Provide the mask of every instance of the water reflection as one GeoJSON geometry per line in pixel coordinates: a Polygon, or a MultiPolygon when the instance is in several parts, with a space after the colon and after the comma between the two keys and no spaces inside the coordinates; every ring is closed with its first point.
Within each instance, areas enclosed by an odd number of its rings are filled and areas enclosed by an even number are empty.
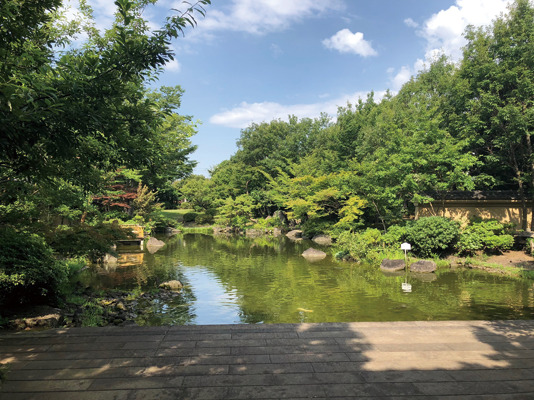
{"type": "Polygon", "coordinates": [[[533,283],[495,276],[473,270],[438,270],[435,274],[385,275],[377,267],[337,262],[330,257],[311,263],[299,254],[316,244],[304,241],[295,243],[283,238],[226,238],[201,235],[181,235],[166,239],[166,246],[155,253],[122,253],[116,266],[94,267],[84,272],[82,279],[84,283],[98,289],[113,288],[150,290],[167,280],[179,279],[185,285],[183,296],[169,300],[157,301],[152,304],[140,304],[144,311],[137,322],[145,325],[178,324],[269,323],[421,320],[472,319],[512,319],[533,318],[533,283]],[[412,285],[412,293],[404,293],[401,288],[404,281],[412,285]]]}

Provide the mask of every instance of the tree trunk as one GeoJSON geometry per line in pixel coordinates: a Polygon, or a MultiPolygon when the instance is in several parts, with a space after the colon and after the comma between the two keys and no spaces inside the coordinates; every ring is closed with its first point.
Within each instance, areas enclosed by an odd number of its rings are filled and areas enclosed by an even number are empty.
{"type": "Polygon", "coordinates": [[[530,197],[529,195],[530,205],[531,216],[530,225],[530,230],[534,232],[534,164],[532,144],[531,140],[530,135],[526,134],[527,152],[527,156],[530,161],[530,197]]]}
{"type": "Polygon", "coordinates": [[[384,232],[385,233],[387,232],[387,228],[384,220],[381,214],[380,213],[379,209],[375,201],[372,201],[373,204],[376,210],[378,218],[379,218],[382,224],[384,232]]]}
{"type": "MultiPolygon", "coordinates": [[[[520,197],[522,205],[522,209],[521,214],[522,212],[521,223],[521,229],[523,230],[527,230],[527,220],[528,216],[527,201],[523,183],[519,178],[518,180],[518,184],[520,197]]],[[[516,175],[520,178],[520,172],[516,175]]]]}
{"type": "Polygon", "coordinates": [[[511,144],[510,146],[510,154],[512,161],[512,166],[517,179],[520,197],[522,204],[521,230],[527,230],[527,223],[528,213],[526,195],[520,169],[517,161],[516,154],[511,144]]]}
{"type": "MultiPolygon", "coordinates": [[[[521,229],[523,230],[527,230],[528,224],[527,226],[528,212],[526,194],[524,188],[523,182],[519,179],[518,182],[520,198],[522,203],[522,208],[521,229]]],[[[518,177],[520,177],[520,173],[519,172],[518,177]]]]}

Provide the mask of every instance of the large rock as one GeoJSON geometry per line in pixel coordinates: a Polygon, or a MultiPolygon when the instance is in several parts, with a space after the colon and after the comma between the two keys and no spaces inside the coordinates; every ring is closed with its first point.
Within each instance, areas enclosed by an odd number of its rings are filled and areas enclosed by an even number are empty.
{"type": "Polygon", "coordinates": [[[164,242],[153,237],[150,237],[147,242],[146,245],[147,250],[152,254],[158,251],[159,250],[164,246],[165,246],[165,242],[164,242]]]}
{"type": "Polygon", "coordinates": [[[436,271],[437,267],[436,263],[433,261],[429,261],[421,260],[423,261],[418,261],[410,265],[410,271],[420,273],[430,273],[436,271]]]}
{"type": "Polygon", "coordinates": [[[216,235],[220,235],[227,236],[232,235],[236,233],[236,229],[232,227],[213,227],[213,234],[216,235]]]}
{"type": "Polygon", "coordinates": [[[316,249],[310,248],[308,249],[302,253],[302,256],[310,260],[319,260],[323,259],[328,255],[324,252],[316,249]]]}
{"type": "Polygon", "coordinates": [[[274,212],[273,217],[274,218],[278,218],[283,225],[287,225],[288,224],[288,220],[286,215],[283,211],[279,210],[278,210],[274,212]]]}
{"type": "Polygon", "coordinates": [[[106,253],[103,258],[102,261],[104,264],[116,265],[118,261],[118,257],[108,253],[106,253]]]}
{"type": "Polygon", "coordinates": [[[180,281],[176,280],[172,280],[163,283],[159,285],[160,288],[173,291],[178,291],[183,288],[183,284],[180,281]]]}
{"type": "Polygon", "coordinates": [[[380,265],[380,269],[384,271],[391,272],[401,271],[401,270],[405,269],[405,261],[401,259],[397,259],[393,260],[389,259],[384,259],[380,265]]]}
{"type": "Polygon", "coordinates": [[[297,240],[302,239],[302,230],[293,230],[289,232],[285,235],[291,240],[297,240]]]}
{"type": "Polygon", "coordinates": [[[282,236],[283,232],[282,229],[278,228],[273,228],[273,229],[272,233],[274,237],[278,237],[282,236]]]}
{"type": "Polygon", "coordinates": [[[26,316],[9,321],[9,328],[17,330],[29,330],[38,328],[41,329],[46,328],[44,329],[56,328],[62,325],[64,319],[61,310],[47,306],[38,306],[28,312],[26,316]]]}
{"type": "Polygon", "coordinates": [[[326,235],[317,235],[313,237],[312,241],[320,245],[329,246],[332,244],[332,239],[330,236],[326,235]]]}

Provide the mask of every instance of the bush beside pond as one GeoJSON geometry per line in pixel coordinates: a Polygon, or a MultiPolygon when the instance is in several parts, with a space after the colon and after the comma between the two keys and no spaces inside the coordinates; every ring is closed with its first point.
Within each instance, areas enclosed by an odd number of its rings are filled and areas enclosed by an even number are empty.
{"type": "Polygon", "coordinates": [[[36,235],[18,231],[4,226],[0,231],[0,306],[12,306],[29,304],[58,303],[62,286],[66,283],[68,275],[68,268],[66,263],[56,259],[51,248],[45,243],[44,239],[36,235]]]}
{"type": "Polygon", "coordinates": [[[417,255],[423,257],[442,256],[453,251],[455,245],[459,237],[460,231],[459,223],[443,217],[424,217],[415,221],[408,226],[406,232],[404,239],[412,245],[412,251],[417,255]]]}
{"type": "Polygon", "coordinates": [[[456,253],[472,255],[478,252],[484,252],[490,254],[503,252],[512,249],[514,239],[508,227],[494,220],[476,220],[461,229],[458,222],[442,217],[424,217],[415,221],[411,221],[403,225],[394,225],[389,227],[385,233],[375,228],[370,228],[357,232],[344,232],[337,236],[335,250],[340,257],[376,263],[386,258],[402,258],[403,254],[400,250],[401,243],[406,242],[410,243],[412,247],[411,254],[417,257],[428,258],[440,258],[456,253]]]}

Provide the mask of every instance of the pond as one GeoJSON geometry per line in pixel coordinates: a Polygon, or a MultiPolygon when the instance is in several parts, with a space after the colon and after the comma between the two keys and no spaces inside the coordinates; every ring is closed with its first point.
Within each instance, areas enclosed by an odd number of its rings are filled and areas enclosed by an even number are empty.
{"type": "Polygon", "coordinates": [[[318,262],[309,262],[300,254],[309,247],[320,248],[309,241],[293,242],[284,237],[251,239],[240,237],[230,238],[196,234],[186,234],[163,239],[167,244],[153,255],[147,251],[122,252],[118,264],[102,267],[94,266],[84,271],[80,278],[83,283],[95,289],[121,289],[147,291],[157,288],[164,281],[178,279],[185,285],[181,296],[150,301],[140,305],[143,309],[136,321],[139,325],[271,323],[379,321],[426,320],[529,319],[534,317],[534,289],[532,281],[508,278],[470,269],[440,269],[435,274],[387,276],[375,265],[362,265],[336,261],[330,256],[318,262]],[[412,285],[412,292],[406,293],[400,288],[405,281],[412,285]]]}

